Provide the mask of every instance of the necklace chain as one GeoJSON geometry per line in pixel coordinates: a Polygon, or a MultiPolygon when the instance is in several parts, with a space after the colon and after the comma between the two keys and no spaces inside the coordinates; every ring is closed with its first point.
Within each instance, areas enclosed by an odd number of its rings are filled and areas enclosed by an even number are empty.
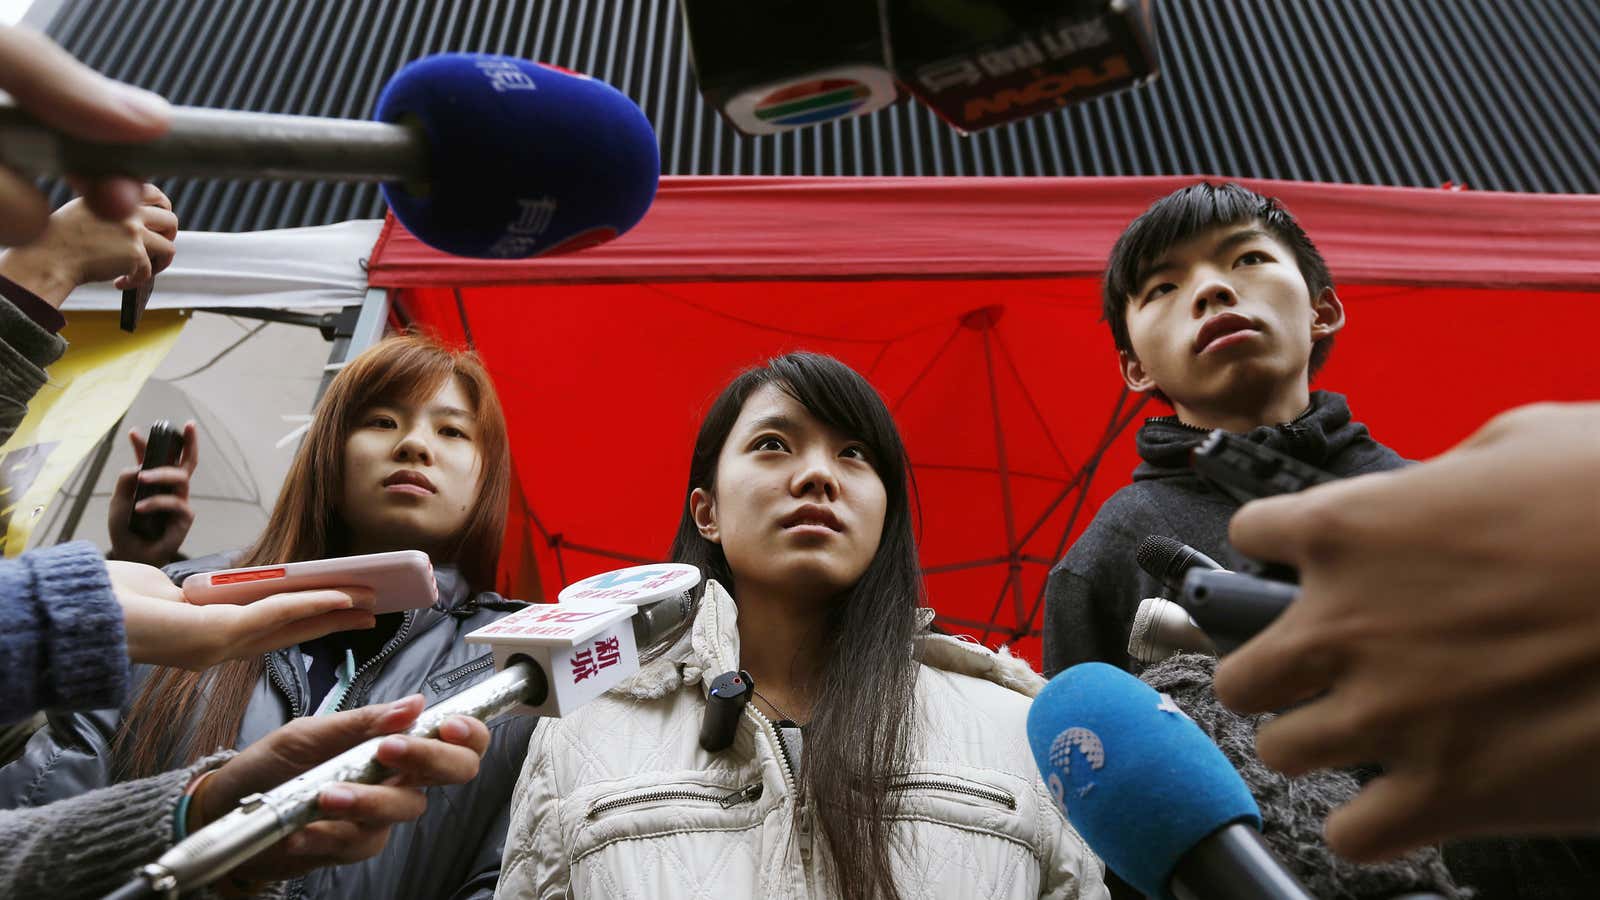
{"type": "Polygon", "coordinates": [[[793,722],[796,721],[786,713],[757,689],[752,686],[754,695],[759,698],[764,702],[773,710],[778,713],[781,719],[793,722]]]}

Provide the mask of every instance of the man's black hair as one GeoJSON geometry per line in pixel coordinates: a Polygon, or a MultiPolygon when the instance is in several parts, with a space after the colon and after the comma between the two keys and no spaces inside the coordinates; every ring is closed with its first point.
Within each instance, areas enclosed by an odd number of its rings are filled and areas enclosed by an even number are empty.
{"type": "MultiPolygon", "coordinates": [[[[1103,281],[1103,316],[1110,326],[1117,350],[1133,353],[1125,312],[1130,298],[1139,288],[1150,269],[1174,246],[1213,228],[1259,222],[1263,229],[1290,249],[1313,300],[1333,284],[1323,257],[1287,209],[1276,200],[1233,183],[1219,185],[1203,182],[1176,191],[1157,201],[1126,228],[1113,247],[1103,281]]],[[[1314,376],[1330,354],[1334,340],[1331,335],[1316,342],[1310,356],[1309,373],[1314,376]]]]}

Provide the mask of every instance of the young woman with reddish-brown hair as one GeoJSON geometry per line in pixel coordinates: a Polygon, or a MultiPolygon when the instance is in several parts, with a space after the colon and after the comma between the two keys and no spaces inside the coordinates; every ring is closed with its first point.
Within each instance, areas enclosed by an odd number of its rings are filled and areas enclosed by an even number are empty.
{"type": "MultiPolygon", "coordinates": [[[[423,550],[433,559],[440,597],[435,607],[379,616],[373,629],[351,631],[200,672],[155,668],[135,671],[136,694],[130,708],[57,718],[31,742],[23,758],[0,771],[0,806],[32,806],[80,793],[84,790],[185,765],[220,748],[245,747],[295,717],[393,701],[420,691],[430,704],[487,677],[494,670],[485,652],[464,642],[464,636],[517,608],[491,591],[505,520],[510,480],[505,419],[491,381],[476,357],[414,335],[385,339],[350,362],[331,383],[291,466],[265,530],[253,546],[240,553],[182,563],[167,569],[176,581],[196,571],[405,549],[423,550]]],[[[461,897],[494,890],[507,823],[505,804],[527,746],[532,720],[506,717],[495,723],[478,778],[466,785],[429,789],[428,811],[417,822],[395,827],[385,851],[359,864],[317,870],[305,877],[300,894],[307,897],[461,897]]]]}

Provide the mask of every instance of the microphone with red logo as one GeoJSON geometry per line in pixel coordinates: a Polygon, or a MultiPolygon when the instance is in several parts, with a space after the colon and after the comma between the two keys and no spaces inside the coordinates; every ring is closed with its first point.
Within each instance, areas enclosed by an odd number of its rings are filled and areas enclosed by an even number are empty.
{"type": "MultiPolygon", "coordinates": [[[[509,712],[553,716],[568,715],[638,670],[640,648],[649,647],[689,620],[701,574],[696,567],[682,563],[631,567],[594,576],[564,588],[556,604],[534,604],[467,635],[466,641],[490,647],[498,674],[424,710],[408,735],[436,738],[441,724],[451,716],[463,715],[487,721],[509,712]]],[[[377,748],[384,738],[373,738],[265,793],[244,797],[238,807],[179,843],[141,871],[116,897],[173,896],[206,886],[285,837],[321,818],[317,800],[323,788],[334,783],[376,784],[393,774],[377,761],[377,748]]]]}
{"type": "Polygon", "coordinates": [[[957,130],[968,133],[1055,111],[1063,106],[1143,83],[1159,72],[1149,0],[988,0],[953,4],[944,0],[882,0],[896,75],[910,92],[957,130]]]}

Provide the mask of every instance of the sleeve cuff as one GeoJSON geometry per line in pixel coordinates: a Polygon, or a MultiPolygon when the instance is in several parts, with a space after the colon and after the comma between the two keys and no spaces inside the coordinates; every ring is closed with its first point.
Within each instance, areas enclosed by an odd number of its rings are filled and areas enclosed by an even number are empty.
{"type": "Polygon", "coordinates": [[[29,552],[24,557],[33,573],[35,598],[46,626],[43,676],[46,687],[40,698],[46,709],[99,709],[121,705],[127,689],[129,667],[122,611],[111,588],[104,558],[92,544],[80,541],[29,552]]]}
{"type": "Polygon", "coordinates": [[[42,328],[52,334],[58,333],[67,323],[62,314],[32,291],[0,274],[0,295],[9,301],[42,328]]]}

